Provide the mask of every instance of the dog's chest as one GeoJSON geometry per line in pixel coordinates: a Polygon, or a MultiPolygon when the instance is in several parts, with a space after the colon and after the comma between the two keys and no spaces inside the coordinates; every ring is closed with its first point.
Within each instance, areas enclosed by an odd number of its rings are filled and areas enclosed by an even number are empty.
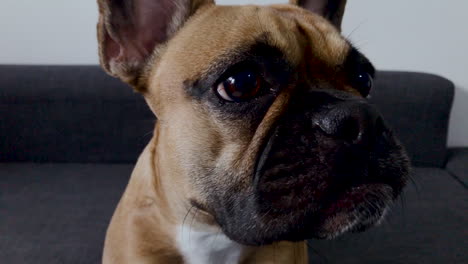
{"type": "Polygon", "coordinates": [[[183,256],[186,264],[213,264],[217,263],[236,264],[240,262],[245,247],[232,241],[226,236],[220,232],[201,231],[192,229],[189,225],[181,225],[178,229],[177,241],[178,247],[183,256]]]}

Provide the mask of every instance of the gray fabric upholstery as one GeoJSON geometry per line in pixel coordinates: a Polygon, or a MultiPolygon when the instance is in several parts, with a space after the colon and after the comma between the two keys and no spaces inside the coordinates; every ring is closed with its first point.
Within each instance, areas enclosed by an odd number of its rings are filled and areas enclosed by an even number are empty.
{"type": "Polygon", "coordinates": [[[134,162],[151,137],[154,126],[155,118],[140,95],[135,93],[121,82],[108,76],[98,66],[0,66],[0,162],[24,161],[45,162],[134,162]]]}
{"type": "Polygon", "coordinates": [[[414,183],[407,187],[401,200],[397,202],[387,220],[380,226],[358,234],[350,234],[332,241],[313,240],[309,241],[311,259],[310,263],[319,264],[319,263],[374,264],[411,264],[432,263],[436,264],[455,263],[468,263],[468,255],[466,239],[466,234],[468,219],[468,209],[467,190],[456,181],[451,179],[447,172],[439,169],[418,168],[414,172],[414,183]]]}
{"type": "Polygon", "coordinates": [[[19,164],[0,164],[0,263],[11,264],[85,264],[100,263],[105,233],[111,216],[129,178],[133,165],[120,165],[90,164],[86,165],[70,164],[19,164]]]}
{"type": "MultiPolygon", "coordinates": [[[[128,180],[133,165],[80,164],[0,164],[0,262],[12,264],[33,264],[48,263],[87,264],[100,263],[105,232],[111,216],[128,180]]],[[[403,201],[398,201],[388,220],[381,226],[360,234],[352,234],[333,241],[313,240],[309,242],[310,247],[311,263],[384,264],[441,263],[468,263],[468,257],[466,249],[466,237],[467,209],[466,190],[445,172],[439,169],[415,169],[414,183],[408,186],[403,201]]]]}
{"type": "MultiPolygon", "coordinates": [[[[155,120],[141,96],[134,93],[119,81],[108,76],[96,66],[5,66],[0,66],[0,143],[0,161],[81,162],[134,162],[146,143],[150,139],[155,120]]],[[[395,72],[379,72],[371,101],[377,105],[406,146],[414,163],[418,165],[441,166],[444,161],[448,119],[453,93],[453,83],[438,76],[419,73],[395,72]]]]}
{"type": "Polygon", "coordinates": [[[431,166],[442,167],[445,163],[447,135],[449,119],[454,93],[454,86],[452,82],[439,76],[421,73],[399,72],[379,72],[376,79],[375,88],[371,93],[372,97],[371,100],[380,110],[387,121],[394,129],[396,133],[407,149],[414,165],[421,166],[431,166]]]}
{"type": "Polygon", "coordinates": [[[448,161],[446,167],[453,177],[466,187],[468,186],[468,148],[455,148],[449,150],[448,157],[448,161]]]}

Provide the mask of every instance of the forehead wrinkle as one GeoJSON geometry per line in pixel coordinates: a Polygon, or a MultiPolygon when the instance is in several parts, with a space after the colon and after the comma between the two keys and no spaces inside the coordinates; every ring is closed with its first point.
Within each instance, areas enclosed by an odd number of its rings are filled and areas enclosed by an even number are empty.
{"type": "Polygon", "coordinates": [[[202,74],[210,70],[211,66],[222,58],[232,56],[236,54],[233,50],[250,45],[260,34],[259,30],[255,17],[255,6],[236,7],[222,6],[216,6],[205,12],[191,21],[173,38],[165,55],[166,60],[172,61],[171,66],[179,71],[179,75],[184,76],[186,80],[194,76],[202,74]]]}
{"type": "Polygon", "coordinates": [[[298,40],[295,30],[294,21],[283,15],[275,8],[276,6],[265,6],[258,12],[259,24],[267,35],[266,43],[281,50],[284,54],[286,59],[292,64],[295,65],[299,64],[302,52],[298,40]]]}
{"type": "Polygon", "coordinates": [[[321,16],[303,9],[301,8],[293,8],[286,6],[279,5],[274,7],[281,16],[294,21],[295,25],[295,31],[298,32],[305,41],[304,52],[312,52],[315,58],[334,66],[342,64],[345,60],[350,48],[350,45],[337,29],[327,20],[321,16]]]}
{"type": "Polygon", "coordinates": [[[308,42],[306,48],[311,49],[312,53],[318,58],[322,61],[325,62],[331,66],[335,66],[343,64],[349,51],[350,47],[349,43],[335,30],[335,28],[330,25],[325,21],[319,21],[323,19],[320,16],[320,20],[315,23],[309,23],[309,21],[304,22],[298,20],[297,23],[304,28],[306,33],[308,33],[306,37],[308,42]]]}
{"type": "Polygon", "coordinates": [[[293,5],[280,5],[272,5],[265,8],[270,11],[262,22],[266,23],[271,32],[274,32],[275,41],[290,58],[295,58],[298,60],[303,60],[306,53],[314,55],[314,58],[333,66],[341,65],[345,60],[350,48],[349,43],[342,37],[340,32],[327,20],[321,16],[293,5]],[[270,25],[275,25],[274,29],[270,25]]]}

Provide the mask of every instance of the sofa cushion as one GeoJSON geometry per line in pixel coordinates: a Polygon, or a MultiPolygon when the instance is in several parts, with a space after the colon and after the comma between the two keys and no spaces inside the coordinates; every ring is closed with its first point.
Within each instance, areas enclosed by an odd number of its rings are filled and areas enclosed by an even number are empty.
{"type": "MultiPolygon", "coordinates": [[[[113,211],[124,189],[133,165],[27,164],[0,164],[0,260],[4,263],[41,264],[68,263],[85,264],[100,263],[105,232],[113,211]]],[[[361,234],[351,234],[333,241],[309,240],[311,263],[405,263],[468,263],[468,256],[466,250],[466,229],[468,204],[466,199],[467,191],[444,171],[437,169],[414,169],[414,183],[408,186],[401,201],[398,201],[393,211],[383,225],[361,234]]]]}
{"type": "Polygon", "coordinates": [[[443,167],[446,155],[447,135],[450,114],[454,93],[454,85],[451,81],[436,75],[422,73],[400,72],[388,72],[382,71],[377,74],[375,86],[371,94],[371,102],[375,104],[380,110],[387,121],[394,129],[397,135],[405,146],[408,151],[413,164],[417,166],[428,166],[443,167]]]}
{"type": "Polygon", "coordinates": [[[445,171],[438,169],[419,168],[414,170],[413,183],[409,184],[400,200],[396,202],[395,207],[382,225],[362,233],[346,235],[339,239],[330,241],[314,240],[309,241],[311,261],[313,263],[384,264],[457,263],[468,263],[468,253],[466,249],[466,234],[468,218],[468,202],[467,197],[468,191],[456,181],[445,171]]]}
{"type": "Polygon", "coordinates": [[[100,263],[106,228],[117,203],[122,194],[132,169],[132,165],[108,165],[46,164],[42,165],[26,164],[0,164],[0,262],[15,264],[52,264],[56,263],[85,264],[100,263]]]}
{"type": "Polygon", "coordinates": [[[449,150],[447,161],[446,169],[451,173],[453,177],[466,187],[468,186],[468,148],[454,148],[449,150]]]}

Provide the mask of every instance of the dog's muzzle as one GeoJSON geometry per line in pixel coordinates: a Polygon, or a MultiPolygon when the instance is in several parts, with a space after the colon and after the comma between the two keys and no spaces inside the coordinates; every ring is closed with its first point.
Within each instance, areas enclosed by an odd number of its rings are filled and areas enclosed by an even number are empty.
{"type": "Polygon", "coordinates": [[[302,240],[313,237],[332,238],[346,231],[355,231],[362,230],[377,223],[385,214],[389,205],[400,193],[409,175],[409,162],[404,150],[384,121],[378,110],[364,99],[342,92],[317,90],[295,99],[281,118],[271,130],[270,136],[260,148],[253,179],[253,187],[234,196],[222,198],[224,210],[217,212],[217,219],[223,229],[232,239],[245,244],[259,245],[280,240],[302,240]],[[247,226],[250,230],[241,228],[247,226]]]}

